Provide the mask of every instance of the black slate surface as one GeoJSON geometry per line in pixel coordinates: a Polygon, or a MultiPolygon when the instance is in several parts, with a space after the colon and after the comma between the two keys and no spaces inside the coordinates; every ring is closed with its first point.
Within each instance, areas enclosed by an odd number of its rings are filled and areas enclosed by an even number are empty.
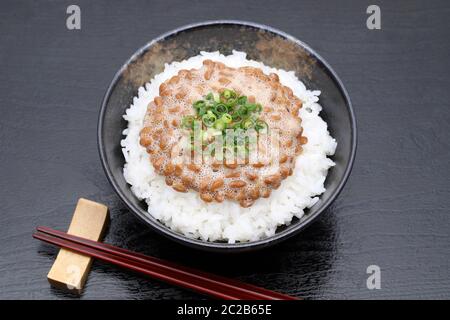
{"type": "MultiPolygon", "coordinates": [[[[107,242],[137,251],[226,275],[287,293],[312,299],[353,298],[367,299],[386,298],[450,298],[450,190],[449,183],[450,127],[449,27],[450,5],[447,1],[377,1],[382,13],[382,30],[371,31],[366,28],[366,8],[372,1],[192,1],[189,5],[184,1],[77,1],[82,13],[82,30],[70,31],[66,29],[66,9],[73,1],[7,1],[0,2],[0,204],[0,299],[55,299],[76,298],[49,287],[46,276],[55,256],[56,249],[33,240],[30,235],[37,224],[66,230],[78,197],[84,197],[107,204],[111,209],[112,221],[106,238],[107,242]],[[341,77],[352,99],[359,127],[359,142],[356,162],[351,176],[343,192],[327,213],[303,233],[272,249],[239,256],[223,256],[190,250],[173,243],[155,234],[128,212],[107,182],[98,157],[96,139],[97,116],[102,97],[115,72],[134,51],[159,34],[188,23],[214,19],[242,19],[270,25],[293,35],[309,44],[330,63],[341,77]],[[381,290],[368,290],[366,268],[373,264],[380,265],[381,273],[381,290]]],[[[82,299],[204,298],[195,294],[96,262],[83,295],[82,299]]]]}

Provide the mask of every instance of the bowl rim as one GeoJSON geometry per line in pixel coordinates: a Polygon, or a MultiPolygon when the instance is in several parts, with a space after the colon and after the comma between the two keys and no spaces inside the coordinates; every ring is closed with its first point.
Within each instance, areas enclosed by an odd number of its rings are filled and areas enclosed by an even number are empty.
{"type": "Polygon", "coordinates": [[[310,46],[293,36],[275,28],[262,24],[252,22],[237,20],[210,20],[189,24],[176,28],[161,35],[155,38],[137,50],[122,66],[115,74],[103,98],[98,119],[97,134],[97,142],[100,159],[108,180],[119,197],[123,201],[130,211],[134,213],[138,218],[158,233],[179,243],[193,248],[216,252],[243,252],[267,247],[285,240],[297,234],[311,224],[325,211],[341,192],[348,179],[354,163],[357,146],[357,132],[356,119],[350,98],[341,80],[329,64],[314,50],[310,46]],[[103,141],[103,124],[108,103],[110,96],[127,66],[154,44],[168,37],[175,35],[180,32],[201,27],[221,24],[245,26],[263,30],[276,34],[292,42],[305,49],[317,59],[327,70],[333,79],[338,85],[340,90],[343,94],[348,112],[350,117],[351,127],[351,146],[350,157],[344,172],[343,177],[336,188],[327,200],[313,213],[307,219],[297,222],[291,229],[286,229],[267,238],[254,241],[234,243],[216,242],[212,242],[189,238],[172,230],[158,221],[154,218],[149,217],[148,212],[142,213],[142,209],[134,205],[122,191],[115,179],[106,159],[106,153],[103,141]]]}

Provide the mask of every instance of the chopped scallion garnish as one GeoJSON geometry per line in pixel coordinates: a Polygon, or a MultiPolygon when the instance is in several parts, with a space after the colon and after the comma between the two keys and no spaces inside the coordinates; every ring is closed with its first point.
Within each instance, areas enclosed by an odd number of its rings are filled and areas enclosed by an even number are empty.
{"type": "Polygon", "coordinates": [[[233,119],[231,115],[227,113],[226,113],[222,115],[221,120],[222,121],[227,124],[232,122],[233,119]]]}
{"type": "Polygon", "coordinates": [[[215,123],[217,119],[216,115],[211,111],[207,111],[207,113],[202,116],[202,122],[208,127],[212,127],[215,123]]]}
{"type": "Polygon", "coordinates": [[[219,103],[214,106],[214,113],[219,116],[228,112],[228,109],[226,105],[222,103],[219,103]]]}
{"type": "Polygon", "coordinates": [[[191,130],[191,142],[193,145],[195,131],[205,147],[212,138],[213,141],[215,136],[226,135],[226,129],[230,128],[234,130],[234,150],[244,151],[248,152],[248,147],[251,140],[245,135],[245,131],[253,128],[259,133],[268,133],[268,124],[263,120],[258,118],[263,106],[258,103],[249,103],[247,96],[240,96],[234,90],[228,89],[224,89],[220,94],[211,92],[201,99],[194,102],[193,107],[195,111],[195,115],[183,116],[181,124],[182,128],[191,130]]]}

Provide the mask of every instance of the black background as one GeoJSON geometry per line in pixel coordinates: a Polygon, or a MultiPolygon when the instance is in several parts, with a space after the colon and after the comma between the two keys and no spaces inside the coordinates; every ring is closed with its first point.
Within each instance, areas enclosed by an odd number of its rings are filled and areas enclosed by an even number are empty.
{"type": "MultiPolygon", "coordinates": [[[[1,1],[0,6],[0,204],[0,299],[48,299],[75,298],[49,287],[45,277],[58,250],[31,239],[34,226],[43,225],[66,230],[78,197],[85,197],[109,205],[112,219],[105,241],[137,251],[230,276],[275,290],[311,299],[442,298],[450,298],[450,190],[449,186],[450,122],[450,41],[450,3],[446,1],[115,1],[1,1]],[[329,62],[340,76],[349,92],[357,117],[359,132],[357,159],[351,176],[343,192],[326,213],[306,231],[274,248],[253,254],[223,256],[190,250],[156,235],[129,212],[114,193],[106,179],[98,157],[96,135],[97,117],[102,97],[115,72],[134,51],[159,34],[189,23],[215,19],[242,19],[270,25],[293,35],[310,45],[329,62]],[[82,29],[74,32],[66,29],[66,9],[71,3],[81,6],[82,29]],[[371,31],[366,28],[366,8],[370,3],[381,6],[382,29],[371,31]],[[366,268],[373,263],[381,267],[381,290],[368,290],[366,268]]],[[[96,262],[82,297],[87,299],[184,298],[203,298],[195,294],[96,262]]]]}

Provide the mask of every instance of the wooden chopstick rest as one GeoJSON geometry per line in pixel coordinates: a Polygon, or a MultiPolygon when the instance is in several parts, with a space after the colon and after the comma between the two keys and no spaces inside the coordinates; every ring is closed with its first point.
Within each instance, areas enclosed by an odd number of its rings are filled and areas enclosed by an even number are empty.
{"type": "MultiPolygon", "coordinates": [[[[55,261],[47,276],[48,280],[52,286],[75,293],[80,294],[86,281],[93,259],[90,257],[61,248],[55,261]]],[[[108,209],[105,205],[85,199],[79,198],[74,214],[67,233],[95,241],[100,241],[107,222],[109,218],[108,209]]]]}

